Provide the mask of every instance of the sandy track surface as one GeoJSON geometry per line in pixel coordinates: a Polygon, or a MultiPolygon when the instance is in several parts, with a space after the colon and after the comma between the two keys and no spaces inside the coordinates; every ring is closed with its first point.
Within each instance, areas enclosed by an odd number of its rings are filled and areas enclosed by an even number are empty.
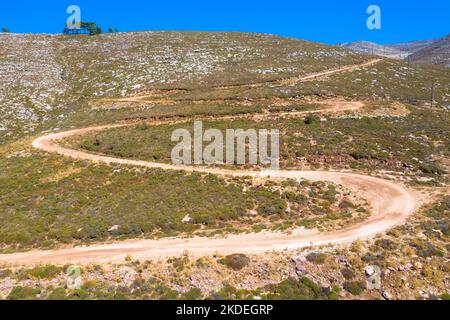
{"type": "Polygon", "coordinates": [[[354,65],[350,65],[337,68],[323,71],[304,76],[296,76],[283,79],[270,81],[247,84],[243,84],[224,86],[214,87],[220,89],[227,89],[240,87],[257,88],[269,83],[282,86],[287,85],[294,85],[303,82],[314,80],[336,74],[347,72],[351,72],[357,69],[372,66],[384,60],[380,58],[376,58],[360,64],[354,65]]]}
{"type": "MultiPolygon", "coordinates": [[[[223,238],[203,238],[197,237],[186,239],[179,238],[156,240],[133,240],[107,244],[44,251],[40,250],[21,253],[0,255],[0,263],[18,265],[55,264],[78,263],[76,264],[118,262],[123,261],[128,255],[141,260],[163,258],[180,255],[186,252],[195,257],[217,253],[224,254],[238,253],[259,254],[274,250],[290,250],[313,246],[350,243],[356,240],[370,238],[395,226],[401,224],[415,211],[419,204],[415,194],[396,183],[373,177],[341,172],[309,171],[245,171],[155,163],[146,161],[123,159],[93,154],[64,147],[58,144],[59,140],[107,129],[133,125],[129,123],[92,127],[45,135],[33,141],[33,147],[46,152],[55,153],[78,160],[87,160],[99,163],[127,165],[168,170],[178,170],[214,174],[222,176],[245,176],[254,177],[304,179],[319,181],[328,181],[340,184],[368,200],[373,213],[366,221],[342,230],[322,234],[316,230],[295,229],[291,234],[271,232],[252,234],[233,235],[223,238]]],[[[354,110],[363,107],[361,102],[334,101],[326,103],[324,108],[320,110],[252,116],[257,119],[269,116],[298,116],[317,112],[321,113],[354,110]]],[[[173,121],[148,122],[154,124],[173,123],[173,121]]]]}

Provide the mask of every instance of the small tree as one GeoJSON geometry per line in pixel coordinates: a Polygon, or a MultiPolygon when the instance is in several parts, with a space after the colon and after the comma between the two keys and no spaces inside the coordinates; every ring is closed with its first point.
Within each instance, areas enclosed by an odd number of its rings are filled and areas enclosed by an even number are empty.
{"type": "Polygon", "coordinates": [[[102,33],[102,30],[100,26],[99,26],[94,22],[81,22],[80,28],[76,29],[69,29],[67,26],[63,31],[64,34],[82,34],[97,35],[102,33]]]}
{"type": "Polygon", "coordinates": [[[90,23],[85,23],[86,26],[89,31],[90,35],[97,35],[102,33],[102,30],[100,26],[99,26],[94,22],[88,22],[90,23]]]}
{"type": "Polygon", "coordinates": [[[6,33],[10,33],[11,32],[10,29],[6,28],[2,28],[1,31],[1,32],[6,33]]]}

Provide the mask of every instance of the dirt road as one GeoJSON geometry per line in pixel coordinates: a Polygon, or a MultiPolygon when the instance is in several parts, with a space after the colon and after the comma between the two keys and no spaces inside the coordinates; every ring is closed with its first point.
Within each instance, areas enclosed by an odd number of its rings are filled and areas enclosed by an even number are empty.
{"type": "MultiPolygon", "coordinates": [[[[344,66],[339,68],[331,69],[303,76],[295,76],[277,80],[260,82],[248,84],[241,84],[225,86],[219,86],[207,88],[209,90],[223,90],[239,88],[258,88],[268,84],[275,86],[292,86],[304,82],[316,80],[322,78],[336,74],[348,72],[351,72],[358,69],[372,66],[381,62],[384,59],[376,58],[360,64],[344,66]]],[[[160,93],[153,91],[147,91],[146,93],[135,96],[120,98],[103,98],[98,100],[96,104],[97,105],[105,103],[141,103],[150,102],[152,103],[169,105],[180,101],[184,102],[188,101],[191,103],[198,103],[206,101],[204,100],[172,100],[169,96],[165,96],[163,100],[154,97],[160,97],[160,93]],[[148,98],[153,99],[147,101],[148,98]]]]}
{"type": "MultiPolygon", "coordinates": [[[[179,255],[189,252],[193,257],[218,253],[224,254],[237,253],[261,254],[273,250],[286,250],[330,244],[345,244],[360,239],[366,239],[404,222],[408,216],[414,212],[419,205],[419,201],[414,193],[396,183],[372,177],[349,173],[316,171],[279,171],[267,172],[226,170],[218,168],[206,168],[181,166],[143,161],[123,159],[91,154],[83,151],[71,149],[58,145],[58,140],[107,129],[127,126],[133,123],[127,123],[93,127],[46,135],[33,141],[33,146],[40,150],[65,156],[79,160],[87,160],[100,163],[129,165],[168,170],[209,173],[224,176],[244,176],[317,180],[318,181],[330,181],[342,185],[364,197],[370,203],[373,215],[364,222],[342,230],[328,233],[320,233],[315,230],[296,229],[290,234],[267,232],[255,234],[234,235],[223,238],[201,238],[197,237],[186,239],[179,238],[156,240],[134,240],[91,246],[42,251],[38,250],[21,253],[0,255],[0,263],[15,265],[58,264],[74,263],[78,264],[116,262],[123,261],[129,254],[134,259],[156,259],[179,255]]],[[[319,110],[257,115],[249,116],[256,120],[274,117],[285,117],[300,116],[313,113],[332,113],[360,109],[364,103],[334,100],[323,103],[323,108],[319,110]]],[[[288,84],[311,80],[341,72],[347,72],[374,64],[381,60],[377,59],[358,65],[345,67],[303,77],[292,78],[279,81],[280,84],[288,84]]],[[[230,119],[243,117],[243,115],[224,117],[220,119],[230,119]]],[[[155,125],[165,123],[160,121],[151,123],[155,125]]]]}
{"type": "MultiPolygon", "coordinates": [[[[350,173],[315,171],[275,171],[271,172],[251,171],[238,171],[215,168],[192,167],[117,158],[92,154],[79,150],[70,149],[59,145],[58,140],[111,128],[127,126],[131,124],[116,124],[87,128],[46,135],[33,141],[33,146],[40,150],[61,155],[79,160],[87,160],[100,163],[128,165],[169,170],[179,170],[214,174],[222,176],[242,176],[302,179],[333,182],[342,185],[364,197],[371,206],[373,214],[364,222],[342,230],[328,233],[320,233],[314,230],[297,229],[290,234],[267,232],[255,234],[234,235],[223,238],[204,238],[149,240],[133,240],[116,243],[45,251],[39,250],[29,252],[0,255],[0,263],[22,265],[78,263],[76,264],[116,262],[123,261],[128,255],[141,260],[162,258],[179,255],[188,252],[193,256],[199,256],[217,253],[226,254],[236,253],[259,254],[273,250],[297,249],[312,246],[350,243],[359,239],[366,239],[374,236],[404,222],[416,209],[419,203],[415,194],[397,183],[377,178],[350,173]]],[[[364,105],[360,102],[334,101],[326,104],[325,108],[317,111],[297,112],[297,116],[304,114],[345,111],[357,109],[364,105]]],[[[269,116],[285,116],[283,113],[269,116]]],[[[164,123],[160,121],[152,124],[164,123]]]]}

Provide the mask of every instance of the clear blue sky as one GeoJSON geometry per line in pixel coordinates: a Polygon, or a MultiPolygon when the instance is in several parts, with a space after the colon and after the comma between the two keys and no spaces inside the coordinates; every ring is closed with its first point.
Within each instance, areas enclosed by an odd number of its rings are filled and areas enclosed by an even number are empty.
{"type": "Polygon", "coordinates": [[[450,0],[340,0],[281,0],[277,1],[231,0],[204,0],[190,1],[168,0],[164,1],[144,0],[129,0],[125,1],[107,0],[52,0],[42,1],[23,0],[19,1],[3,1],[0,5],[0,27],[8,27],[12,32],[27,33],[60,33],[67,19],[66,8],[73,3],[81,7],[83,21],[95,21],[106,30],[111,26],[123,31],[154,30],[194,30],[217,31],[241,31],[269,33],[328,43],[335,43],[362,39],[382,43],[389,43],[440,37],[450,33],[450,0]],[[382,9],[382,29],[372,31],[366,28],[367,15],[366,10],[370,4],[377,4],[382,9]]]}

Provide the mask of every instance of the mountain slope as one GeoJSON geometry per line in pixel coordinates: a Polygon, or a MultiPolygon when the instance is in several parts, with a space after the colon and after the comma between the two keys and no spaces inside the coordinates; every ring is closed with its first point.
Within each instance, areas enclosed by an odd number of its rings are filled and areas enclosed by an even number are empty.
{"type": "Polygon", "coordinates": [[[448,36],[430,44],[429,46],[425,47],[411,55],[410,58],[413,61],[424,63],[429,63],[433,64],[444,65],[450,68],[450,34],[448,36]]]}
{"type": "Polygon", "coordinates": [[[404,58],[405,54],[401,49],[388,46],[380,45],[372,42],[364,41],[356,41],[354,42],[348,42],[339,44],[340,46],[348,48],[352,50],[369,54],[376,55],[396,59],[400,59],[404,58]]]}
{"type": "Polygon", "coordinates": [[[0,39],[0,144],[24,134],[29,134],[48,129],[48,120],[58,121],[85,106],[95,97],[122,96],[153,88],[169,88],[180,89],[196,86],[211,86],[269,81],[294,76],[305,75],[350,64],[356,64],[366,61],[368,57],[342,48],[294,39],[284,38],[270,35],[228,32],[150,32],[106,34],[92,37],[85,36],[1,34],[0,39]]]}
{"type": "Polygon", "coordinates": [[[438,41],[440,40],[438,39],[429,39],[431,40],[414,41],[398,43],[391,44],[385,45],[388,47],[407,52],[410,54],[414,53],[424,48],[429,46],[438,41]]]}
{"type": "Polygon", "coordinates": [[[450,62],[450,53],[449,36],[439,39],[432,39],[428,40],[407,42],[384,45],[366,41],[360,41],[341,43],[340,46],[348,48],[355,51],[396,59],[407,59],[410,61],[414,61],[424,63],[449,66],[450,62]]]}

